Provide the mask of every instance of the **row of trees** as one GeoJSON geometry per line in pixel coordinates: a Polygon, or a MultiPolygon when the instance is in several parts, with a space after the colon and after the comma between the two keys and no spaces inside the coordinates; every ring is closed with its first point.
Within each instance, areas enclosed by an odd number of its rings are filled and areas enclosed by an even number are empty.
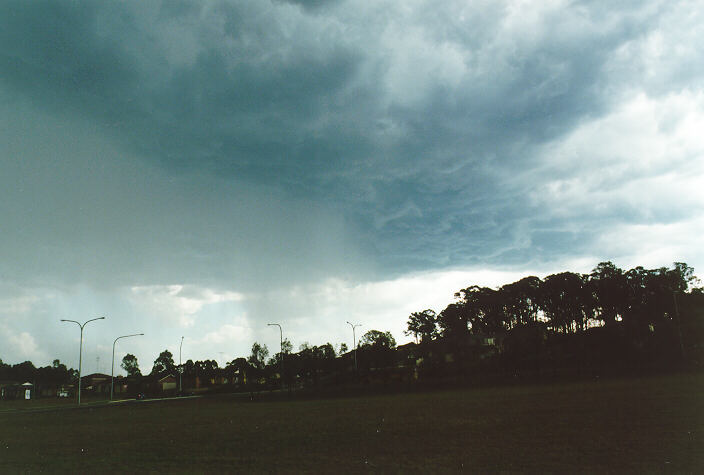
{"type": "Polygon", "coordinates": [[[406,334],[414,336],[418,344],[414,354],[424,359],[422,372],[430,377],[455,375],[514,376],[518,374],[537,377],[587,372],[591,374],[638,371],[658,371],[684,365],[698,367],[704,366],[704,291],[692,268],[678,261],[670,268],[649,269],[638,267],[625,271],[610,262],[601,262],[588,274],[568,272],[556,273],[541,279],[532,275],[495,289],[478,286],[465,287],[455,294],[456,299],[438,314],[429,309],[411,314],[407,322],[406,334]],[[453,355],[453,365],[440,360],[439,355],[453,355]]]}
{"type": "MultiPolygon", "coordinates": [[[[174,362],[172,353],[165,349],[154,362],[150,376],[161,377],[170,374],[180,374],[189,381],[199,378],[201,386],[208,386],[211,381],[219,378],[258,386],[280,383],[282,378],[288,384],[296,383],[317,385],[321,377],[326,377],[333,373],[341,373],[347,370],[353,361],[346,343],[340,344],[337,350],[330,342],[316,347],[306,342],[299,346],[299,352],[293,353],[293,346],[289,340],[285,338],[279,352],[271,355],[266,345],[255,342],[248,357],[240,357],[228,362],[222,369],[215,360],[194,361],[189,360],[179,367],[174,362]]],[[[363,366],[386,366],[393,363],[393,350],[396,346],[396,341],[390,332],[370,330],[361,337],[357,351],[363,366]]],[[[136,358],[129,354],[123,358],[122,366],[131,378],[141,376],[136,358]]]]}
{"type": "Polygon", "coordinates": [[[0,359],[0,381],[14,381],[29,382],[40,381],[47,384],[62,384],[78,378],[78,371],[67,367],[57,359],[53,361],[52,365],[36,368],[32,362],[28,361],[12,365],[6,364],[0,359]]]}
{"type": "MultiPolygon", "coordinates": [[[[293,346],[287,338],[283,343],[281,351],[269,357],[268,346],[255,342],[248,357],[235,359],[222,368],[213,360],[193,361],[189,359],[180,367],[174,363],[173,354],[167,350],[162,351],[154,362],[149,377],[160,378],[169,374],[176,375],[180,373],[189,380],[199,378],[206,387],[213,378],[224,377],[232,381],[239,375],[254,381],[269,378],[275,375],[280,378],[283,358],[286,377],[314,381],[321,375],[332,370],[338,357],[348,352],[348,346],[342,342],[337,351],[330,342],[319,346],[312,346],[307,343],[300,345],[298,354],[292,352],[293,346]]],[[[0,381],[25,381],[56,385],[75,383],[78,377],[78,371],[67,367],[58,360],[54,360],[51,366],[37,368],[29,361],[12,365],[6,364],[0,359],[0,381]]],[[[377,348],[391,349],[395,347],[396,343],[391,333],[371,330],[361,338],[359,347],[362,352],[367,351],[373,353],[377,348]]],[[[140,381],[143,377],[138,360],[133,354],[127,354],[122,360],[121,365],[130,379],[140,381]]]]}
{"type": "MultiPolygon", "coordinates": [[[[667,353],[685,358],[685,352],[701,350],[704,337],[704,293],[692,268],[681,262],[674,263],[672,268],[647,269],[639,267],[624,271],[610,262],[601,262],[588,274],[565,272],[549,275],[543,279],[529,276],[496,289],[473,285],[460,290],[455,294],[456,300],[438,314],[429,309],[413,313],[408,317],[406,334],[415,337],[417,345],[405,345],[403,352],[396,351],[396,342],[390,332],[371,330],[362,336],[353,355],[343,342],[337,349],[329,343],[314,347],[305,342],[295,354],[291,342],[285,339],[280,351],[271,355],[267,346],[255,341],[248,356],[234,359],[221,368],[215,360],[188,361],[179,367],[168,350],[163,351],[154,362],[150,375],[154,379],[168,374],[181,375],[190,380],[197,378],[206,385],[216,378],[259,384],[274,384],[283,381],[317,385],[323,379],[352,373],[351,368],[367,371],[372,368],[396,367],[400,364],[418,367],[418,362],[447,370],[447,353],[452,353],[464,363],[450,371],[462,371],[482,359],[485,370],[498,361],[509,370],[523,366],[528,361],[567,359],[564,355],[578,347],[598,355],[605,361],[637,353],[638,357],[658,358],[667,353]],[[497,340],[489,353],[477,347],[477,340],[497,340]]],[[[12,366],[0,363],[0,380],[58,382],[75,381],[78,373],[55,360],[52,366],[37,369],[29,361],[12,366]]],[[[142,379],[137,357],[129,353],[123,358],[121,366],[131,379],[142,379]]]]}
{"type": "Polygon", "coordinates": [[[649,330],[660,325],[667,324],[679,318],[678,298],[687,293],[702,293],[692,268],[681,262],[675,263],[673,268],[646,269],[638,266],[625,272],[610,262],[602,262],[589,274],[566,272],[550,275],[543,279],[533,276],[529,276],[496,289],[474,285],[460,290],[455,295],[457,301],[450,304],[437,315],[431,310],[413,313],[408,320],[406,334],[415,336],[416,341],[427,341],[442,337],[457,337],[468,333],[494,336],[504,334],[515,327],[542,321],[551,331],[563,333],[577,333],[591,327],[621,325],[633,332],[649,330]]]}

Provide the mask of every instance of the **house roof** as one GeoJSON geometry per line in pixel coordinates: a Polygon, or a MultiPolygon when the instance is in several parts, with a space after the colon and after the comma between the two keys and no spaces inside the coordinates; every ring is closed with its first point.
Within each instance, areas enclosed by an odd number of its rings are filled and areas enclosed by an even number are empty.
{"type": "Polygon", "coordinates": [[[94,373],[80,377],[83,379],[110,379],[111,377],[110,375],[99,373],[94,373]]]}

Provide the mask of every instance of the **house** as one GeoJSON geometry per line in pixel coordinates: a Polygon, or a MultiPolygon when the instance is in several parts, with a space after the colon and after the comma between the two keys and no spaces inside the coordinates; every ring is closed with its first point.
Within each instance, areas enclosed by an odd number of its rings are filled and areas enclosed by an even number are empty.
{"type": "Polygon", "coordinates": [[[178,387],[178,380],[173,374],[168,374],[157,381],[162,391],[166,392],[169,391],[175,391],[178,387]]]}
{"type": "Polygon", "coordinates": [[[113,391],[115,395],[125,394],[129,393],[133,393],[139,389],[140,383],[141,375],[137,376],[126,376],[119,375],[114,377],[113,387],[113,391]]]}
{"type": "Polygon", "coordinates": [[[73,393],[74,386],[69,384],[61,385],[50,383],[37,382],[36,384],[28,382],[22,383],[11,381],[0,381],[0,400],[15,399],[25,399],[27,390],[29,390],[31,399],[46,397],[67,397],[73,393]]]}
{"type": "Polygon", "coordinates": [[[0,399],[34,399],[35,395],[34,384],[29,382],[21,383],[10,381],[2,381],[0,384],[0,399]]]}
{"type": "Polygon", "coordinates": [[[91,391],[97,394],[109,394],[111,385],[111,376],[106,374],[98,373],[94,373],[89,375],[81,377],[81,383],[82,389],[87,391],[91,391]]]}
{"type": "Polygon", "coordinates": [[[0,381],[0,400],[15,399],[20,397],[21,389],[21,383],[14,381],[0,381]]]}

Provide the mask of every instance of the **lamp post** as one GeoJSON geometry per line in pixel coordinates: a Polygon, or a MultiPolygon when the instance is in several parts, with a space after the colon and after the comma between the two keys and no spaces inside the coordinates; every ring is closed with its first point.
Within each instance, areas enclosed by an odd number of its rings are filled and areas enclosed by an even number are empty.
{"type": "Polygon", "coordinates": [[[359,326],[362,326],[362,324],[352,324],[351,322],[347,321],[348,324],[352,327],[353,335],[354,360],[355,366],[355,371],[358,371],[357,360],[357,354],[356,339],[355,328],[359,326]]]}
{"type": "Polygon", "coordinates": [[[183,370],[181,357],[182,353],[182,346],[184,337],[182,336],[180,345],[179,350],[179,394],[183,393],[182,392],[182,376],[183,370]]]}
{"type": "Polygon", "coordinates": [[[266,325],[271,326],[278,326],[280,331],[280,342],[281,364],[281,380],[282,392],[284,388],[284,362],[283,343],[282,328],[280,324],[276,323],[269,323],[266,325]]]}
{"type": "Polygon", "coordinates": [[[679,308],[676,295],[676,291],[672,291],[674,306],[674,311],[676,322],[679,342],[681,357],[684,363],[685,357],[685,351],[683,343],[681,327],[680,322],[679,312],[679,308]]]}
{"type": "Polygon", "coordinates": [[[82,348],[83,330],[86,324],[92,321],[98,320],[105,319],[105,317],[98,317],[93,319],[88,320],[82,324],[77,321],[65,319],[61,319],[62,322],[71,322],[75,323],[79,326],[80,330],[79,360],[78,391],[78,406],[81,402],[81,382],[82,360],[82,348]]]}
{"type": "Polygon", "coordinates": [[[114,368],[115,348],[116,342],[120,339],[129,337],[138,336],[142,336],[145,334],[141,333],[139,334],[135,334],[120,336],[115,339],[113,343],[112,355],[111,378],[111,385],[110,400],[114,399],[113,398],[114,386],[114,368]]]}

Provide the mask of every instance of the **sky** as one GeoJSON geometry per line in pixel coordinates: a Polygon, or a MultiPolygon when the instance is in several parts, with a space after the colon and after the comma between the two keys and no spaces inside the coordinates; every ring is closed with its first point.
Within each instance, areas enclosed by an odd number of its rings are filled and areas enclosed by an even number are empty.
{"type": "Polygon", "coordinates": [[[214,359],[220,364],[248,354],[255,340],[278,350],[278,322],[296,350],[303,343],[353,346],[350,322],[392,333],[399,344],[411,340],[402,333],[409,313],[429,308],[440,312],[460,289],[475,284],[495,287],[528,276],[565,271],[587,272],[606,259],[623,268],[668,266],[684,260],[700,274],[704,263],[704,29],[704,1],[473,1],[369,0],[107,1],[68,2],[5,0],[0,9],[0,359],[11,364],[29,360],[42,367],[56,359],[77,368],[80,329],[59,319],[85,320],[106,316],[84,327],[84,372],[110,372],[113,341],[122,334],[145,333],[116,343],[116,375],[123,355],[133,353],[146,374],[161,351],[169,349],[177,361],[183,335],[182,360],[214,359]]]}

